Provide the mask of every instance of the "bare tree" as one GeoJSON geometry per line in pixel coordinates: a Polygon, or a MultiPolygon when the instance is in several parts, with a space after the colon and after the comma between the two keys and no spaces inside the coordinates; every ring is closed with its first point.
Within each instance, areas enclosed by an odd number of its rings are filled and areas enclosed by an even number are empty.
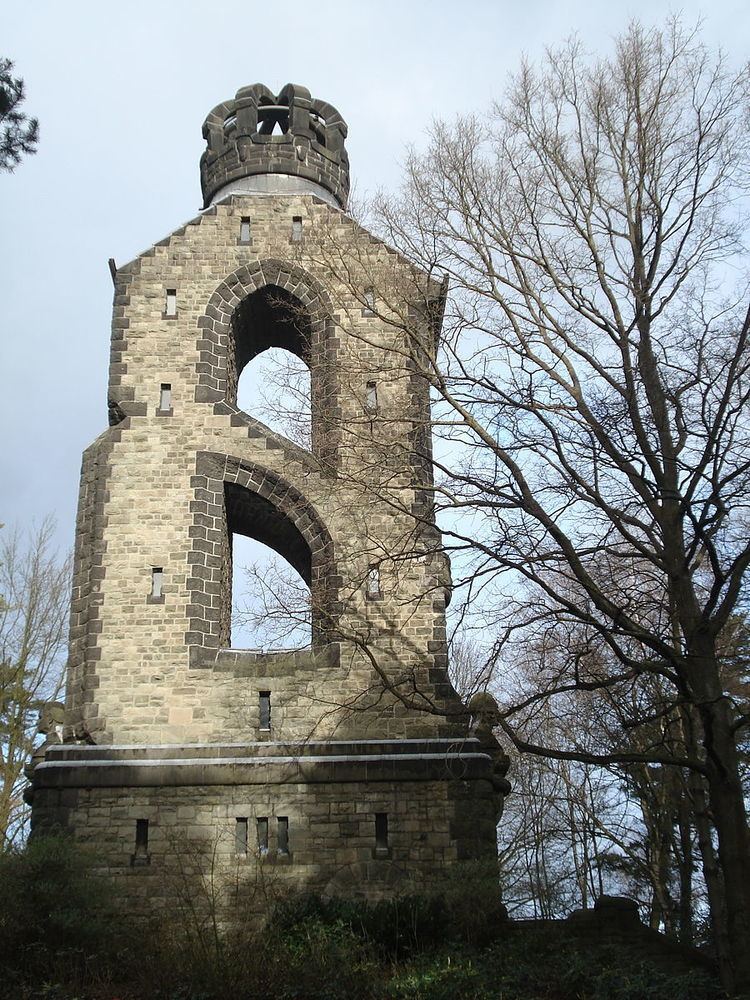
{"type": "Polygon", "coordinates": [[[233,627],[247,628],[258,646],[266,650],[275,650],[306,647],[310,645],[310,637],[312,613],[310,589],[298,574],[275,553],[267,558],[242,567],[245,585],[243,594],[234,600],[232,619],[233,627]]]}
{"type": "Polygon", "coordinates": [[[36,741],[38,716],[45,703],[57,701],[62,688],[62,664],[67,642],[68,605],[70,593],[70,558],[61,559],[53,548],[54,522],[47,518],[39,528],[25,536],[4,529],[0,541],[0,834],[4,850],[24,836],[28,812],[23,800],[24,768],[32,755],[36,741]]]}
{"type": "MultiPolygon", "coordinates": [[[[750,994],[750,851],[738,745],[748,715],[722,676],[718,638],[742,600],[750,556],[750,427],[748,421],[750,311],[744,242],[750,135],[746,125],[750,86],[747,69],[735,73],[674,19],[662,30],[646,30],[634,22],[617,41],[612,58],[590,60],[575,40],[550,53],[539,70],[525,64],[492,114],[434,125],[427,153],[411,155],[401,196],[375,206],[381,235],[414,265],[414,274],[450,279],[440,351],[433,352],[423,277],[410,291],[381,282],[377,289],[378,314],[400,331],[404,372],[419,373],[432,386],[437,446],[421,455],[435,469],[434,503],[454,565],[454,579],[467,594],[465,617],[498,637],[480,677],[489,684],[493,668],[502,678],[532,640],[558,646],[554,669],[540,670],[534,688],[498,718],[507,737],[522,751],[600,765],[648,763],[685,768],[705,780],[708,813],[716,838],[731,965],[725,971],[726,986],[750,994]],[[560,746],[540,745],[525,736],[522,723],[540,701],[564,706],[572,693],[604,689],[621,708],[621,739],[603,745],[582,735],[560,746]],[[684,741],[635,747],[629,734],[653,722],[649,698],[631,696],[656,677],[667,696],[663,711],[682,712],[690,733],[684,741]]],[[[319,256],[353,292],[378,279],[336,246],[334,239],[319,256]]]]}

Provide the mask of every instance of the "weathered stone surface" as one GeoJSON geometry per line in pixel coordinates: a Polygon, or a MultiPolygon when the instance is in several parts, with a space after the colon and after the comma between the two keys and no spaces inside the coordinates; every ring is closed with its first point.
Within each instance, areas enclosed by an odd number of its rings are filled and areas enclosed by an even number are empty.
{"type": "Polygon", "coordinates": [[[278,174],[302,178],[329,191],[342,208],[346,207],[349,185],[349,165],[344,143],[348,130],[343,118],[331,105],[313,98],[305,88],[290,83],[276,96],[261,83],[238,90],[235,98],[218,105],[206,118],[202,130],[208,146],[201,160],[201,181],[205,206],[228,184],[241,178],[278,174]]]}
{"type": "MultiPolygon", "coordinates": [[[[450,596],[450,575],[430,509],[429,390],[409,367],[398,323],[388,323],[363,303],[376,280],[412,282],[410,267],[338,209],[309,194],[231,195],[117,271],[109,389],[110,426],[84,454],[79,503],[63,745],[50,745],[33,770],[34,828],[60,823],[96,848],[103,867],[134,879],[153,879],[177,838],[226,842],[219,855],[229,864],[237,819],[288,819],[291,853],[278,861],[291,883],[350,893],[364,879],[375,893],[393,891],[405,871],[428,879],[456,859],[495,856],[495,822],[507,787],[504,762],[483,716],[479,742],[470,738],[471,719],[448,681],[445,609],[450,596]],[[278,653],[231,649],[231,536],[238,531],[277,549],[312,588],[313,648],[278,653]],[[237,383],[244,365],[272,345],[295,352],[312,370],[312,450],[308,452],[237,407],[237,383]],[[329,241],[362,272],[362,285],[337,282],[322,250],[329,241]],[[387,859],[375,855],[375,813],[387,813],[390,845],[387,859]],[[261,728],[260,692],[271,695],[272,727],[261,728]],[[135,843],[136,820],[148,821],[148,852],[135,843]],[[378,592],[370,593],[369,573],[374,564],[379,574],[378,592]],[[368,403],[370,382],[377,383],[377,411],[368,403]],[[242,224],[250,226],[251,241],[239,239],[242,224]],[[159,408],[165,384],[171,406],[159,408]],[[305,238],[294,240],[296,219],[305,238]]],[[[285,141],[309,154],[283,163],[317,171],[312,152],[339,173],[318,179],[344,201],[348,179],[343,120],[300,88],[285,88],[270,113],[266,88],[246,88],[207,118],[208,151],[202,165],[206,197],[236,168],[227,165],[238,150],[242,169],[276,171],[284,144],[257,130],[259,116],[290,115],[285,141]]],[[[252,847],[243,865],[266,864],[270,856],[252,847]]]]}

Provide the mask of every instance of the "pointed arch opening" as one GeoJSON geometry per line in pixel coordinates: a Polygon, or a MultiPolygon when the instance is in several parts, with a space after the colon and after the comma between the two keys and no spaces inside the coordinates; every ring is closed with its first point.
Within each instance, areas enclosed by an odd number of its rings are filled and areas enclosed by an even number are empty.
{"type": "MultiPolygon", "coordinates": [[[[222,453],[198,452],[193,480],[194,498],[191,504],[194,520],[189,533],[194,543],[188,559],[190,570],[187,585],[189,594],[187,644],[192,664],[205,665],[222,651],[238,648],[232,639],[231,623],[233,560],[233,537],[241,536],[268,547],[287,564],[298,578],[297,588],[309,588],[309,633],[313,653],[331,647],[335,623],[340,612],[339,578],[336,574],[334,546],[329,530],[315,508],[297,489],[276,472],[262,466],[222,453]]],[[[300,650],[304,643],[293,647],[300,650]]]]}
{"type": "MultiPolygon", "coordinates": [[[[249,648],[271,651],[308,648],[312,645],[313,555],[309,544],[290,518],[269,500],[247,488],[234,483],[224,483],[228,552],[231,568],[231,614],[227,644],[234,648],[249,648]]],[[[320,580],[319,572],[316,576],[316,586],[320,580]]],[[[315,597],[320,600],[320,587],[315,597]]]]}
{"type": "Polygon", "coordinates": [[[298,445],[300,420],[304,425],[304,435],[310,442],[310,451],[332,473],[337,468],[340,431],[336,421],[338,398],[337,356],[339,347],[332,305],[323,287],[314,277],[290,262],[271,258],[244,265],[225,278],[213,293],[199,322],[196,402],[212,403],[216,413],[229,414],[237,421],[266,423],[263,413],[244,408],[254,404],[243,388],[243,398],[238,400],[239,380],[244,370],[249,369],[245,381],[262,380],[265,376],[255,369],[254,359],[271,352],[286,352],[296,370],[288,373],[277,367],[274,379],[284,390],[291,380],[292,392],[280,409],[282,419],[297,427],[291,436],[281,427],[281,435],[298,445]],[[309,415],[306,408],[307,389],[300,381],[309,370],[309,415]]]}
{"type": "Polygon", "coordinates": [[[232,315],[228,389],[228,401],[247,414],[260,420],[274,431],[307,450],[313,449],[313,388],[320,395],[320,377],[313,378],[313,367],[320,376],[320,366],[313,366],[312,349],[312,318],[301,300],[277,284],[267,284],[248,295],[239,304],[232,315]]]}
{"type": "Polygon", "coordinates": [[[277,434],[286,438],[307,451],[312,451],[312,377],[307,363],[289,350],[279,347],[272,347],[250,360],[244,368],[238,381],[237,398],[236,404],[241,411],[256,418],[277,434]]]}

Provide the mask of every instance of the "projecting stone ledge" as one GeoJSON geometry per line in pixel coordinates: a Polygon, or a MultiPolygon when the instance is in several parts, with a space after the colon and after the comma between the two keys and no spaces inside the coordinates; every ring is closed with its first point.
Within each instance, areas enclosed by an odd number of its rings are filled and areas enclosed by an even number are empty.
{"type": "Polygon", "coordinates": [[[296,650],[267,651],[226,648],[214,650],[201,647],[191,650],[191,666],[195,668],[209,669],[223,673],[230,673],[236,676],[256,676],[260,673],[271,676],[277,673],[285,676],[289,673],[337,666],[340,659],[339,645],[334,643],[316,650],[308,648],[296,650]]]}
{"type": "Polygon", "coordinates": [[[492,755],[483,751],[477,739],[462,741],[430,740],[285,743],[258,742],[226,745],[166,746],[50,746],[44,760],[33,769],[34,790],[66,788],[285,784],[294,782],[321,783],[360,781],[488,781],[488,794],[497,789],[498,777],[492,755]]]}

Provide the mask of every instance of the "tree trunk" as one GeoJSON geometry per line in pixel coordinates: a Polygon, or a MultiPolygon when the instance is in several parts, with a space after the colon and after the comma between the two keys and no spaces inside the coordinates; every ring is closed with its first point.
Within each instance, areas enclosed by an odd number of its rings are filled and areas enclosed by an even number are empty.
{"type": "Polygon", "coordinates": [[[705,748],[709,802],[718,841],[718,857],[723,879],[732,982],[724,984],[730,994],[750,998],[750,843],[738,757],[732,724],[732,714],[725,696],[720,692],[714,699],[700,698],[698,705],[703,731],[703,743],[705,748]]]}
{"type": "Polygon", "coordinates": [[[730,960],[723,882],[712,842],[712,825],[708,812],[705,783],[701,775],[693,771],[689,777],[691,799],[702,862],[702,868],[707,890],[711,922],[720,974],[722,982],[731,982],[732,971],[730,960]]]}
{"type": "Polygon", "coordinates": [[[693,899],[693,854],[692,825],[689,800],[684,794],[686,790],[683,778],[680,774],[679,788],[684,792],[679,802],[678,817],[679,852],[677,860],[679,875],[679,911],[678,916],[679,938],[682,943],[692,946],[694,942],[693,899]]]}

